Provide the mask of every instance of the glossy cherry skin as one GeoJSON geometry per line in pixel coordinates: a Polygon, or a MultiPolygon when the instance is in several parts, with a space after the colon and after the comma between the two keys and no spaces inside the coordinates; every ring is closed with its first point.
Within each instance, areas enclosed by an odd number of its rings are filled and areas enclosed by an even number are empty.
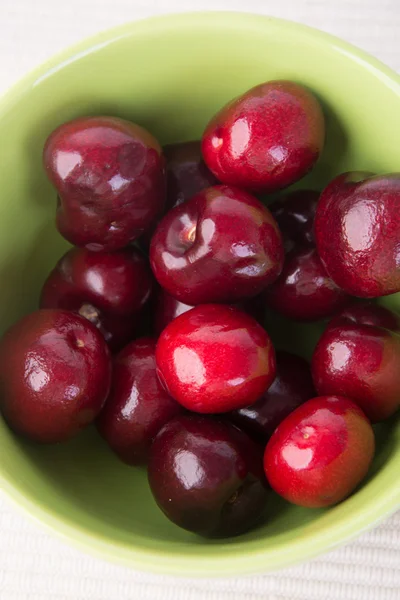
{"type": "Polygon", "coordinates": [[[372,176],[368,173],[349,172],[335,178],[322,193],[317,209],[315,221],[316,242],[319,255],[328,273],[335,283],[352,295],[362,297],[376,297],[390,294],[400,291],[400,173],[377,176],[372,176]]]}
{"type": "Polygon", "coordinates": [[[357,324],[347,321],[339,321],[335,324],[329,325],[321,337],[315,349],[312,359],[312,372],[315,386],[319,394],[333,394],[344,395],[358,404],[372,422],[381,421],[393,415],[400,406],[400,336],[386,329],[373,326],[357,324]]]}
{"type": "Polygon", "coordinates": [[[277,371],[276,376],[272,384],[254,404],[230,413],[230,420],[247,433],[256,441],[265,444],[281,421],[285,418],[295,409],[306,401],[315,396],[315,392],[310,367],[305,359],[297,355],[282,351],[276,352],[277,371]]]}
{"type": "Polygon", "coordinates": [[[192,305],[184,304],[166,292],[161,287],[157,295],[156,305],[154,315],[154,331],[158,337],[169,323],[182,314],[194,308],[192,305]]]}
{"type": "Polygon", "coordinates": [[[266,290],[266,305],[288,318],[298,321],[314,321],[328,317],[343,308],[349,301],[349,296],[334,283],[327,274],[319,258],[315,248],[307,249],[298,248],[291,251],[286,258],[282,273],[278,279],[266,290]]]}
{"type": "Polygon", "coordinates": [[[271,487],[288,501],[301,506],[311,508],[325,507],[338,503],[349,495],[363,479],[367,473],[374,455],[375,447],[374,433],[368,420],[359,407],[347,398],[338,396],[322,396],[311,399],[292,412],[278,427],[267,444],[264,456],[264,466],[266,475],[271,487]]]}
{"type": "Polygon", "coordinates": [[[201,192],[188,201],[169,212],[160,222],[152,239],[150,251],[150,260],[154,275],[162,287],[183,303],[193,305],[211,302],[234,303],[244,298],[255,296],[278,276],[282,268],[284,251],[280,232],[271,214],[258,199],[243,191],[229,186],[213,186],[201,192]]]}
{"type": "Polygon", "coordinates": [[[109,392],[111,380],[111,361],[108,348],[102,336],[94,326],[81,316],[62,310],[39,310],[22,318],[5,333],[0,343],[0,411],[12,430],[34,441],[44,443],[56,443],[68,440],[93,421],[101,409],[109,392]]]}
{"type": "Polygon", "coordinates": [[[170,421],[158,434],[151,448],[148,469],[150,488],[158,505],[167,517],[176,524],[183,528],[205,536],[233,536],[244,532],[256,524],[267,506],[269,493],[262,467],[262,449],[255,444],[245,434],[229,423],[201,416],[188,415],[178,417],[170,421]]]}
{"type": "Polygon", "coordinates": [[[204,132],[202,140],[202,150],[205,161],[209,168],[221,182],[257,192],[271,192],[287,187],[303,177],[312,168],[319,156],[324,144],[325,132],[324,117],[319,103],[313,94],[297,83],[277,80],[258,85],[227,104],[211,119],[204,132]]]}
{"type": "Polygon", "coordinates": [[[264,329],[251,317],[238,309],[222,305],[203,305],[194,308],[175,319],[164,329],[157,343],[156,358],[159,377],[170,395],[188,409],[200,413],[222,413],[249,405],[258,399],[271,384],[275,377],[276,371],[275,353],[270,338],[264,329]]]}
{"type": "Polygon", "coordinates": [[[218,181],[208,168],[204,162],[201,151],[201,145],[200,141],[191,141],[181,143],[171,144],[164,146],[163,150],[166,161],[167,185],[167,208],[170,209],[186,201],[199,192],[208,187],[218,184],[218,181]]]}
{"type": "MultiPolygon", "coordinates": [[[[187,142],[165,145],[163,150],[166,161],[167,189],[167,196],[166,200],[165,213],[186,201],[205,188],[218,184],[218,181],[205,164],[201,152],[201,146],[200,141],[191,141],[187,142]]],[[[140,242],[143,248],[147,251],[150,246],[151,240],[158,223],[154,223],[154,226],[141,238],[140,242]]]]}
{"type": "Polygon", "coordinates": [[[75,311],[91,321],[102,333],[113,350],[119,349],[132,339],[139,318],[138,313],[150,297],[153,283],[152,273],[145,258],[134,247],[110,253],[91,252],[83,248],[73,248],[62,257],[48,277],[42,289],[40,304],[41,308],[60,308],[75,311]]]}
{"type": "Polygon", "coordinates": [[[166,186],[164,164],[161,148],[157,141],[149,132],[137,125],[119,118],[102,116],[81,118],[65,123],[52,132],[45,144],[43,158],[46,173],[58,192],[59,202],[56,215],[57,230],[69,241],[76,246],[84,246],[93,251],[113,251],[123,247],[146,231],[163,211],[166,186]]]}
{"type": "Polygon", "coordinates": [[[367,325],[385,328],[398,333],[400,332],[400,316],[387,308],[371,302],[355,302],[346,307],[331,320],[330,325],[338,323],[344,319],[356,324],[367,325]]]}
{"type": "Polygon", "coordinates": [[[132,465],[138,465],[147,463],[151,443],[158,432],[169,420],[183,411],[182,407],[166,393],[159,381],[156,372],[155,350],[156,342],[150,338],[141,338],[129,344],[115,358],[113,364],[113,380],[110,394],[98,418],[97,423],[98,430],[115,453],[126,463],[132,465]]]}
{"type": "Polygon", "coordinates": [[[289,193],[283,196],[268,206],[270,210],[277,222],[283,236],[286,250],[290,250],[296,246],[307,247],[311,247],[315,246],[314,226],[314,221],[316,209],[320,193],[313,190],[298,190],[289,193]]]}
{"type": "MultiPolygon", "coordinates": [[[[155,304],[154,315],[154,333],[159,336],[165,327],[173,320],[182,314],[194,308],[194,306],[185,304],[181,302],[166,292],[163,288],[159,288],[155,304]]],[[[261,324],[265,313],[265,301],[263,295],[258,295],[235,305],[235,307],[249,314],[261,324]]]]}

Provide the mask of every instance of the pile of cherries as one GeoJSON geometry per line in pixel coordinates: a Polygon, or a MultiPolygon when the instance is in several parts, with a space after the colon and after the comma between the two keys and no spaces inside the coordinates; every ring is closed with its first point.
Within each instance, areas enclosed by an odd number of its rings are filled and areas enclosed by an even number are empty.
{"type": "Polygon", "coordinates": [[[291,81],[272,81],[257,86],[223,107],[208,124],[201,140],[162,147],[142,126],[114,117],[84,117],[64,124],[50,134],[44,149],[44,167],[58,194],[56,221],[59,232],[74,245],[58,262],[41,289],[40,309],[24,317],[4,334],[0,344],[0,409],[8,425],[17,433],[42,444],[66,441],[93,421],[113,451],[128,465],[147,465],[151,490],[162,511],[177,525],[206,536],[238,535],[266,517],[272,490],[291,502],[306,507],[324,507],[341,501],[357,487],[368,471],[376,447],[371,424],[391,417],[400,406],[400,318],[387,308],[353,298],[374,298],[400,292],[400,174],[380,175],[354,171],[337,176],[321,193],[310,190],[290,191],[267,207],[256,195],[273,193],[297,182],[312,169],[324,147],[325,121],[319,102],[310,91],[291,81]],[[308,322],[331,318],[313,353],[311,368],[303,357],[275,349],[263,324],[266,311],[275,311],[290,320],[308,322]]]}

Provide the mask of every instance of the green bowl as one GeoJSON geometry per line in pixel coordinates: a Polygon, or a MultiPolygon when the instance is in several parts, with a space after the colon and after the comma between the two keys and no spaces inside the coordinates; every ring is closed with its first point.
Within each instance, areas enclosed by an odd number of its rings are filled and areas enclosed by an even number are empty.
{"type": "MultiPolygon", "coordinates": [[[[196,13],[155,18],[104,32],[55,58],[31,74],[9,92],[0,102],[1,152],[0,189],[0,263],[3,282],[0,319],[2,329],[37,306],[39,290],[46,275],[67,246],[54,228],[55,192],[46,179],[41,166],[41,151],[46,136],[60,123],[81,115],[104,114],[117,115],[138,122],[156,135],[162,143],[198,138],[209,118],[223,103],[254,85],[269,79],[288,78],[309,86],[322,101],[327,117],[327,148],[313,173],[301,182],[300,187],[321,186],[340,171],[355,169],[385,172],[399,170],[400,78],[386,67],[340,40],[300,25],[255,15],[235,13],[196,13]]],[[[190,576],[224,576],[264,572],[310,558],[353,537],[393,512],[400,504],[400,421],[377,427],[378,451],[368,479],[352,497],[329,510],[309,510],[273,501],[270,520],[264,526],[236,539],[207,541],[174,526],[158,510],[150,494],[144,470],[127,467],[118,461],[92,429],[65,445],[42,448],[19,439],[0,421],[0,487],[31,515],[85,551],[142,570],[190,576]]],[[[308,354],[320,330],[301,327],[279,328],[275,322],[270,326],[280,345],[308,354]]],[[[400,301],[393,296],[385,301],[396,306],[400,301]]]]}

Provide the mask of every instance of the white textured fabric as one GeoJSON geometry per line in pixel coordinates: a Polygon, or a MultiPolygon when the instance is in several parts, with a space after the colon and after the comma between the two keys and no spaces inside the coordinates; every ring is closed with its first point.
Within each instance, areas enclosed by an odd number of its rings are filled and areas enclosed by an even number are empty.
{"type": "MultiPolygon", "coordinates": [[[[357,541],[306,564],[265,576],[218,580],[185,580],[139,573],[83,555],[46,533],[19,513],[0,492],[0,600],[265,600],[400,600],[400,512],[374,530],[361,536],[357,541]]],[[[396,70],[400,72],[400,0],[141,0],[0,0],[0,93],[27,71],[62,48],[100,30],[131,20],[165,12],[207,9],[227,9],[253,11],[303,22],[335,34],[367,50],[396,70]]]]}

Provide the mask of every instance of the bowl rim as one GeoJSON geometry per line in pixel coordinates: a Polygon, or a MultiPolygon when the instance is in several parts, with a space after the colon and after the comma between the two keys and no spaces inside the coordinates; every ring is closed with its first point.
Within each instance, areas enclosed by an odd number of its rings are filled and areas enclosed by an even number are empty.
{"type": "MultiPolygon", "coordinates": [[[[187,577],[222,577],[264,573],[306,561],[343,543],[349,541],[394,513],[400,507],[400,484],[396,486],[395,481],[384,497],[374,498],[359,508],[355,514],[342,516],[333,528],[329,527],[329,542],[324,528],[283,543],[271,551],[267,546],[260,548],[247,541],[245,551],[238,541],[221,546],[221,555],[197,553],[186,555],[184,545],[181,551],[171,556],[166,550],[144,548],[121,542],[117,544],[110,542],[105,534],[91,531],[86,525],[71,524],[58,514],[57,510],[47,507],[43,500],[34,500],[21,491],[17,483],[10,483],[2,471],[0,463],[0,488],[20,509],[50,530],[79,549],[94,556],[143,571],[187,577]]],[[[225,27],[256,28],[292,30],[299,34],[330,46],[372,72],[400,96],[400,76],[377,59],[352,45],[332,35],[299,23],[259,14],[236,11],[194,11],[162,15],[134,21],[108,29],[85,39],[58,53],[28,73],[0,97],[0,120],[17,100],[47,77],[82,57],[125,37],[157,30],[181,28],[202,22],[204,26],[209,26],[211,17],[213,27],[225,27]]]]}

